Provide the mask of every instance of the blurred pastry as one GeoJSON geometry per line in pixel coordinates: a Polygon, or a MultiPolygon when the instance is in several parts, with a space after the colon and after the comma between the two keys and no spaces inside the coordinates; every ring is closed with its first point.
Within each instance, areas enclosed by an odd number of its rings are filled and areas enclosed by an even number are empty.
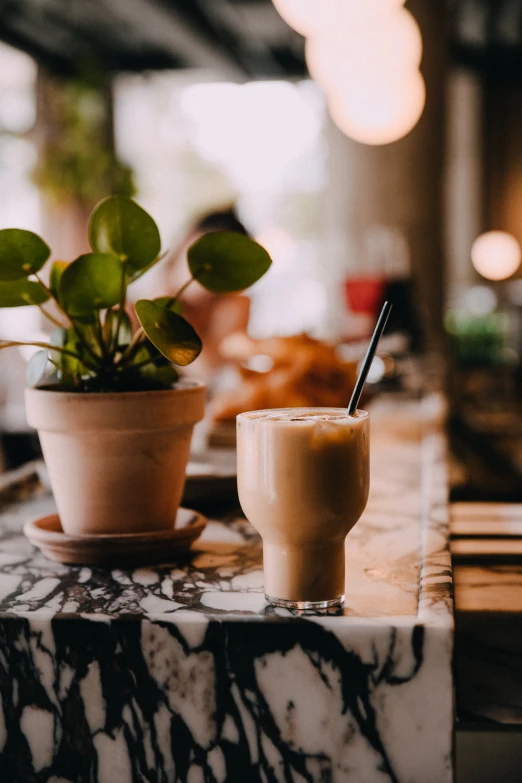
{"type": "Polygon", "coordinates": [[[242,382],[236,389],[218,395],[211,403],[210,413],[215,422],[234,421],[238,414],[246,411],[269,408],[322,406],[333,407],[343,407],[347,405],[356,380],[357,363],[339,360],[334,347],[304,335],[254,340],[244,335],[231,335],[221,346],[223,356],[229,361],[233,361],[237,364],[242,382]]]}

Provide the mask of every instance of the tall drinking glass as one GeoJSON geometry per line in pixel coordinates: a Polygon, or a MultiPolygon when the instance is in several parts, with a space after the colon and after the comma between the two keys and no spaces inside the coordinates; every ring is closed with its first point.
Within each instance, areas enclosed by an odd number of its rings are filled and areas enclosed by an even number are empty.
{"type": "Polygon", "coordinates": [[[344,600],[345,566],[345,538],[365,510],[369,489],[369,416],[364,410],[348,417],[346,409],[328,408],[291,408],[248,412],[237,416],[238,486],[240,502],[245,515],[263,539],[265,594],[268,602],[289,608],[306,609],[324,609],[342,604],[344,600]]]}

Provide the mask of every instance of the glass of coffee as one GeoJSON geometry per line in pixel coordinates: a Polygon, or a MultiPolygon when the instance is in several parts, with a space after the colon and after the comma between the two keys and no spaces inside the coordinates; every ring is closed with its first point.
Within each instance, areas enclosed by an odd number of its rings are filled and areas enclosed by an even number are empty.
{"type": "Polygon", "coordinates": [[[245,515],[263,539],[265,593],[268,603],[289,608],[318,610],[340,605],[344,602],[345,564],[345,538],[365,510],[369,489],[369,417],[366,411],[358,411],[352,416],[347,415],[346,409],[328,408],[289,408],[248,412],[237,416],[238,486],[240,502],[245,515]]]}

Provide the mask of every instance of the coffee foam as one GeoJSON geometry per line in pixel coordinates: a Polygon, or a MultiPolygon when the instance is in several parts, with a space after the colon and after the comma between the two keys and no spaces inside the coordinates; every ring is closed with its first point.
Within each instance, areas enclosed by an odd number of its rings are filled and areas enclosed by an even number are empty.
{"type": "Polygon", "coordinates": [[[249,420],[262,420],[268,422],[303,422],[314,423],[337,421],[353,422],[354,419],[360,419],[365,417],[359,413],[357,411],[355,415],[350,416],[346,413],[329,413],[317,410],[305,411],[301,413],[297,410],[288,409],[288,410],[263,411],[248,413],[246,417],[249,420]]]}

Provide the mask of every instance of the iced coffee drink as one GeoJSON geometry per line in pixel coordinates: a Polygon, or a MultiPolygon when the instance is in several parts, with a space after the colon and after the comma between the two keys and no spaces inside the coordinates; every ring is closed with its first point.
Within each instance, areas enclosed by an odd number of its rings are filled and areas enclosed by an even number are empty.
{"type": "Polygon", "coordinates": [[[347,534],[359,519],[367,503],[369,487],[369,418],[363,410],[349,417],[344,409],[318,408],[295,408],[249,412],[238,416],[237,423],[239,497],[244,514],[263,538],[265,592],[268,602],[287,607],[320,609],[342,604],[344,597],[345,565],[344,545],[347,534]]]}

